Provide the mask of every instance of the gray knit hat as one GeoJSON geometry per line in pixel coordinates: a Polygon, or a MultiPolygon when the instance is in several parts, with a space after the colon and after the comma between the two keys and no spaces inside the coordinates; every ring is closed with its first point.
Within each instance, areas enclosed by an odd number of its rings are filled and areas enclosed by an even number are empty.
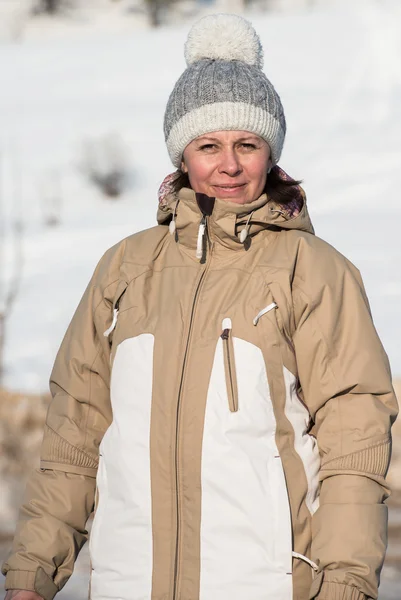
{"type": "Polygon", "coordinates": [[[260,40],[251,24],[240,16],[232,14],[215,14],[203,18],[192,27],[185,45],[185,57],[188,66],[175,85],[167,104],[164,121],[164,131],[168,152],[173,163],[176,167],[180,166],[184,149],[194,138],[209,132],[225,130],[249,131],[258,135],[270,145],[272,164],[277,164],[281,155],[286,131],[286,123],[280,98],[273,86],[262,71],[263,63],[263,52],[260,40]]]}

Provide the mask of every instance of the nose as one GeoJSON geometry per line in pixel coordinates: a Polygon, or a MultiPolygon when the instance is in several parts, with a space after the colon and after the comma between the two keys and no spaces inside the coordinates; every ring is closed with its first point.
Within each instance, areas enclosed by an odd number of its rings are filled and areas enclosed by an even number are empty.
{"type": "Polygon", "coordinates": [[[232,177],[236,176],[242,172],[242,169],[240,161],[234,149],[225,149],[221,154],[220,159],[219,168],[218,166],[219,173],[226,174],[232,177]]]}

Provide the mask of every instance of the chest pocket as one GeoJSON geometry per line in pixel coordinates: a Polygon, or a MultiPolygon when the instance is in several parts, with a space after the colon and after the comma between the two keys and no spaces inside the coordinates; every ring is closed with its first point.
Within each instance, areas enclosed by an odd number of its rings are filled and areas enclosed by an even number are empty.
{"type": "Polygon", "coordinates": [[[266,345],[271,346],[271,338],[274,337],[278,346],[281,356],[282,364],[288,368],[291,372],[296,373],[297,369],[295,357],[295,351],[292,339],[293,327],[293,312],[286,295],[279,284],[275,282],[266,283],[266,292],[265,303],[261,306],[254,306],[255,314],[253,318],[253,324],[258,331],[258,337],[260,341],[262,349],[266,349],[266,345]]]}
{"type": "Polygon", "coordinates": [[[231,412],[238,412],[238,396],[237,375],[237,371],[232,333],[232,323],[230,318],[225,318],[222,323],[222,332],[220,336],[222,342],[224,361],[224,367],[226,384],[228,401],[229,408],[231,412]]]}

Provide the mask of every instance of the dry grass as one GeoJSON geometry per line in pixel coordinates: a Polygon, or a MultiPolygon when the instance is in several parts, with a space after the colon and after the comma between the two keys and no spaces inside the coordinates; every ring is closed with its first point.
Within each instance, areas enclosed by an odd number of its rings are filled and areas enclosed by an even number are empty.
{"type": "Polygon", "coordinates": [[[28,474],[34,467],[38,466],[40,449],[43,433],[43,426],[49,401],[49,397],[45,395],[32,395],[15,393],[0,389],[0,486],[1,490],[0,499],[0,527],[1,537],[10,535],[13,531],[28,474]]]}
{"type": "Polygon", "coordinates": [[[22,477],[34,465],[38,457],[43,431],[43,426],[50,397],[46,395],[31,395],[15,393],[0,389],[0,475],[22,477]]]}

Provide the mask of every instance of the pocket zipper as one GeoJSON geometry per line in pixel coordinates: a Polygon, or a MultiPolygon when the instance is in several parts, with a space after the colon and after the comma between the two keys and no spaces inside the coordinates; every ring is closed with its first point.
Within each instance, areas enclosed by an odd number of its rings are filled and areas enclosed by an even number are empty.
{"type": "Polygon", "coordinates": [[[220,336],[223,342],[224,366],[229,408],[231,412],[238,412],[238,393],[236,373],[235,364],[234,349],[232,337],[232,324],[231,319],[225,318],[222,323],[222,328],[223,330],[220,336]]]}
{"type": "Polygon", "coordinates": [[[126,290],[125,288],[124,290],[120,295],[115,303],[113,311],[113,317],[112,322],[109,328],[103,333],[104,337],[108,337],[114,330],[117,324],[118,317],[119,311],[119,305],[122,298],[126,290]]]}
{"type": "Polygon", "coordinates": [[[111,334],[115,327],[117,323],[118,317],[118,308],[114,308],[113,313],[113,319],[111,324],[109,328],[103,333],[104,337],[108,337],[111,334]]]}
{"type": "Polygon", "coordinates": [[[274,302],[273,302],[267,306],[259,311],[259,312],[253,320],[254,327],[255,326],[258,324],[258,323],[261,317],[267,313],[268,312],[275,308],[277,308],[277,304],[274,302]]]}

